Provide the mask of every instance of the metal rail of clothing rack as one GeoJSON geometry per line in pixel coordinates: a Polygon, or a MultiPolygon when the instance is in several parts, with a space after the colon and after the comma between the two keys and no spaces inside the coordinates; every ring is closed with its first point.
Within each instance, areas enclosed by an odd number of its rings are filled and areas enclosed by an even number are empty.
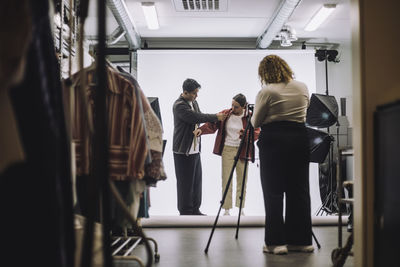
{"type": "MultiPolygon", "coordinates": [[[[123,236],[113,236],[111,244],[112,254],[113,258],[119,260],[134,260],[138,262],[141,267],[145,266],[142,260],[138,257],[132,254],[133,250],[143,241],[143,237],[133,235],[133,236],[128,235],[125,227],[123,236]]],[[[158,252],[158,244],[153,238],[147,237],[145,239],[152,242],[154,245],[154,261],[158,263],[160,259],[160,255],[158,252]]]]}
{"type": "MultiPolygon", "coordinates": [[[[340,207],[338,210],[338,247],[333,250],[331,254],[331,260],[335,267],[339,267],[343,266],[348,256],[353,256],[352,248],[353,244],[353,230],[347,239],[346,243],[343,247],[343,236],[342,229],[343,225],[342,216],[342,211],[340,207]]],[[[336,174],[337,178],[337,204],[339,208],[341,204],[348,204],[353,207],[354,201],[353,196],[344,197],[342,193],[344,188],[353,188],[353,181],[343,181],[341,166],[341,164],[337,164],[337,170],[336,174]]],[[[337,155],[337,162],[340,163],[344,157],[353,156],[353,151],[352,147],[339,147],[337,155]]]]}

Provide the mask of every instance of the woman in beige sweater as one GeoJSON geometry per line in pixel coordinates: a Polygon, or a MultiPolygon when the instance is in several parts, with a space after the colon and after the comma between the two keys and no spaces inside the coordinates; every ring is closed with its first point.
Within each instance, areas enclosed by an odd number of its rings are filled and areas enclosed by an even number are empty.
{"type": "Polygon", "coordinates": [[[251,121],[254,127],[262,127],[258,142],[260,163],[260,174],[263,191],[266,216],[264,252],[279,254],[287,254],[291,250],[310,252],[314,250],[312,243],[311,214],[309,187],[309,152],[308,139],[305,124],[306,112],[309,102],[309,96],[307,86],[303,83],[293,79],[293,71],[283,59],[275,55],[268,55],[260,63],[258,73],[262,83],[262,87],[256,98],[253,117],[251,121]],[[285,217],[283,217],[283,199],[285,195],[285,217]]]}

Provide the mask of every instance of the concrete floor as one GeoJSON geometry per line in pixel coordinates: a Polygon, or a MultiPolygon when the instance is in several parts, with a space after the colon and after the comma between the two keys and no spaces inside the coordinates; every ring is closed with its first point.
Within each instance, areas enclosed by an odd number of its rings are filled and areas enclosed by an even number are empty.
{"type": "MultiPolygon", "coordinates": [[[[317,239],[321,245],[321,249],[318,249],[314,241],[315,253],[307,253],[291,252],[287,255],[278,255],[266,254],[262,252],[264,233],[263,227],[240,227],[238,239],[235,239],[236,227],[217,227],[212,238],[207,255],[204,251],[211,232],[212,227],[184,228],[144,228],[145,234],[149,237],[155,239],[158,245],[158,251],[161,260],[157,263],[153,263],[153,266],[160,267],[233,267],[262,266],[273,267],[296,266],[324,267],[333,266],[331,259],[331,253],[338,245],[338,228],[335,226],[314,226],[313,231],[317,239]]],[[[130,267],[139,266],[138,262],[125,260],[114,260],[114,267],[130,267]]],[[[132,254],[137,256],[146,262],[146,257],[144,245],[140,245],[134,249],[132,254]]],[[[347,267],[353,266],[353,257],[349,255],[344,266],[347,267]]],[[[346,241],[348,234],[345,228],[343,228],[343,240],[346,241]]],[[[153,248],[153,243],[150,243],[153,248]]]]}

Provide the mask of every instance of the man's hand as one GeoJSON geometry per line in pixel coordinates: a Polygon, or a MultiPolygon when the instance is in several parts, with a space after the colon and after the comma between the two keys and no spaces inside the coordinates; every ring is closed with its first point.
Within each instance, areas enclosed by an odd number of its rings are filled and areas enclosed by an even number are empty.
{"type": "Polygon", "coordinates": [[[196,137],[200,136],[202,132],[201,129],[197,129],[193,131],[193,133],[196,137]]]}
{"type": "Polygon", "coordinates": [[[228,114],[220,113],[222,112],[216,114],[219,121],[222,121],[226,119],[227,115],[228,114]]]}

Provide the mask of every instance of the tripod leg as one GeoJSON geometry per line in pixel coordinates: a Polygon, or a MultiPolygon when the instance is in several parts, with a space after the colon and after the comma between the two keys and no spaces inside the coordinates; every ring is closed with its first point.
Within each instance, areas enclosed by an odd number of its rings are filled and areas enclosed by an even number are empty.
{"type": "MultiPolygon", "coordinates": [[[[207,245],[205,249],[205,252],[207,255],[209,247],[212,237],[215,230],[216,225],[223,205],[229,188],[230,186],[233,174],[240,156],[240,153],[243,147],[247,131],[252,127],[250,122],[250,118],[248,118],[248,121],[242,138],[237,152],[236,154],[234,163],[231,170],[229,178],[224,191],[223,197],[221,201],[219,210],[212,229],[207,245]]],[[[239,213],[239,217],[240,219],[240,215],[239,213]]],[[[254,140],[254,135],[253,138],[254,140]]]]}
{"type": "Polygon", "coordinates": [[[250,147],[254,140],[254,128],[248,123],[246,127],[246,131],[244,133],[244,137],[246,137],[248,132],[247,144],[246,147],[246,154],[244,165],[243,175],[241,192],[239,210],[238,220],[236,230],[235,239],[238,239],[238,235],[240,222],[242,207],[244,193],[244,189],[246,184],[246,178],[248,163],[248,159],[249,151],[250,147]]]}
{"type": "Polygon", "coordinates": [[[238,158],[239,160],[239,155],[237,154],[235,158],[235,160],[231,170],[230,175],[227,182],[222,199],[220,203],[220,205],[218,213],[214,222],[214,224],[208,240],[207,245],[204,252],[207,254],[208,252],[209,246],[211,242],[212,237],[214,233],[216,225],[218,221],[220,213],[226,197],[228,190],[230,186],[234,170],[237,164],[238,158]]]}
{"type": "Polygon", "coordinates": [[[239,210],[238,220],[236,230],[235,239],[238,239],[238,235],[240,222],[242,208],[244,192],[244,189],[246,181],[246,175],[248,163],[246,158],[244,166],[243,175],[241,191],[240,201],[239,210]]]}
{"type": "Polygon", "coordinates": [[[312,236],[317,245],[318,249],[322,248],[321,247],[321,246],[316,237],[313,231],[312,232],[312,236]]]}
{"type": "MultiPolygon", "coordinates": [[[[219,216],[223,204],[221,203],[218,213],[214,222],[214,224],[208,240],[207,245],[204,252],[205,252],[207,255],[208,251],[211,241],[212,237],[214,233],[215,229],[219,216]]],[[[221,202],[223,202],[222,200],[221,202]]]]}

